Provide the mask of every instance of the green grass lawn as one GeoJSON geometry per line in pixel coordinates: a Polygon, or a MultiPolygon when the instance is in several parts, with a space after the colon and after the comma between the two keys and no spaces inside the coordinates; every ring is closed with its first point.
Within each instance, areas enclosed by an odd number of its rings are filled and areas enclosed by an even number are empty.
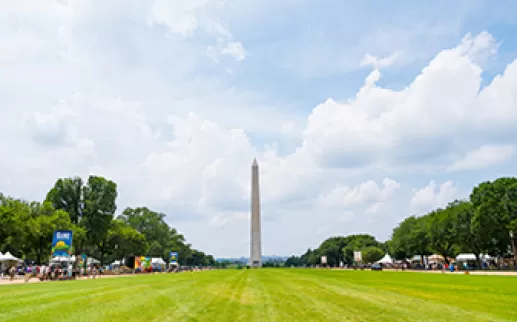
{"type": "Polygon", "coordinates": [[[238,321],[409,321],[517,321],[517,277],[450,275],[360,271],[335,271],[292,269],[263,269],[259,270],[226,270],[191,273],[150,275],[104,279],[0,286],[0,321],[238,321]]]}

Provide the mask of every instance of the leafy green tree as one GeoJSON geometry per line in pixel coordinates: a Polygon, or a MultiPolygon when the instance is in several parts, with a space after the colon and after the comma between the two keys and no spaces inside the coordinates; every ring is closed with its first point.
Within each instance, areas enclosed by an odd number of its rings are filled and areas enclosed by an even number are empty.
{"type": "Polygon", "coordinates": [[[149,248],[147,252],[147,255],[153,257],[161,257],[163,256],[164,248],[159,242],[155,241],[153,241],[149,248]]]}
{"type": "Polygon", "coordinates": [[[190,244],[186,243],[184,236],[178,232],[175,228],[171,228],[165,221],[165,214],[153,211],[145,207],[137,208],[126,208],[120,216],[120,219],[139,232],[144,235],[149,247],[147,254],[150,256],[161,257],[167,260],[170,252],[173,251],[178,252],[178,258],[179,262],[188,265],[192,265],[203,266],[215,264],[215,260],[202,252],[192,249],[190,244]]]}
{"type": "Polygon", "coordinates": [[[51,244],[54,231],[60,229],[71,229],[73,225],[70,220],[69,214],[62,210],[55,210],[50,202],[41,203],[35,203],[31,204],[31,218],[26,222],[25,241],[24,245],[26,254],[35,253],[36,257],[36,262],[40,264],[48,259],[50,254],[51,244]]]}
{"type": "Polygon", "coordinates": [[[169,244],[171,244],[171,232],[169,227],[164,220],[165,214],[153,211],[145,207],[140,207],[138,208],[126,208],[119,217],[123,221],[140,233],[143,234],[149,246],[148,255],[152,256],[161,257],[166,256],[169,244]]]}
{"type": "Polygon", "coordinates": [[[475,219],[477,224],[484,229],[483,240],[484,245],[489,253],[504,256],[508,254],[508,250],[512,244],[515,265],[517,263],[517,255],[515,251],[515,236],[511,238],[512,233],[517,221],[516,204],[517,206],[517,178],[502,177],[492,182],[483,182],[474,188],[470,197],[475,209],[475,219]]]}
{"type": "Polygon", "coordinates": [[[392,236],[390,246],[395,257],[399,259],[408,258],[420,254],[422,261],[424,256],[429,254],[429,241],[426,229],[426,217],[419,217],[411,216],[402,221],[394,230],[392,236]]]}
{"type": "Polygon", "coordinates": [[[313,264],[319,264],[322,256],[327,256],[327,264],[330,266],[337,266],[342,259],[343,261],[343,255],[342,250],[348,243],[347,237],[332,237],[325,240],[314,253],[318,255],[317,262],[313,264]]]}
{"type": "Polygon", "coordinates": [[[509,231],[510,243],[514,258],[514,265],[517,269],[517,183],[510,183],[506,189],[505,194],[503,198],[503,204],[505,208],[506,212],[505,211],[506,216],[505,220],[507,227],[509,231]]]}
{"type": "Polygon", "coordinates": [[[69,214],[71,222],[75,225],[79,225],[83,216],[84,209],[85,207],[83,194],[84,188],[82,179],[79,177],[75,177],[71,178],[62,178],[58,179],[51,190],[47,193],[46,200],[52,203],[53,207],[56,209],[60,209],[65,211],[69,214]]]}
{"type": "Polygon", "coordinates": [[[31,218],[31,210],[28,203],[8,197],[1,196],[0,201],[0,249],[4,252],[8,251],[18,257],[23,255],[23,245],[25,241],[25,234],[26,224],[31,218]]]}
{"type": "MultiPolygon", "coordinates": [[[[357,251],[362,251],[366,248],[370,247],[374,247],[378,248],[382,250],[382,243],[378,242],[373,236],[366,234],[359,234],[355,235],[351,235],[347,236],[345,240],[347,245],[342,249],[344,262],[350,265],[354,262],[353,252],[357,251]]],[[[363,257],[363,261],[367,261],[364,259],[363,257]]]]}
{"type": "Polygon", "coordinates": [[[290,256],[292,257],[287,258],[284,265],[286,266],[284,267],[289,267],[293,266],[296,267],[300,267],[304,265],[304,263],[301,257],[294,256],[290,256]]]}
{"type": "Polygon", "coordinates": [[[459,246],[462,249],[475,254],[479,265],[482,265],[479,256],[485,249],[484,244],[486,243],[482,226],[478,223],[474,207],[470,201],[457,201],[455,204],[456,218],[456,222],[454,226],[454,231],[457,239],[456,242],[459,246]]]}
{"type": "Polygon", "coordinates": [[[427,225],[426,229],[427,231],[427,236],[431,250],[443,256],[446,263],[449,263],[449,258],[455,256],[457,252],[457,238],[455,228],[460,209],[459,202],[456,201],[448,205],[448,207],[444,209],[439,209],[428,214],[425,221],[427,225]]]}
{"type": "Polygon", "coordinates": [[[80,177],[66,178],[61,178],[57,180],[53,187],[47,194],[46,200],[52,203],[54,208],[66,211],[69,214],[71,222],[78,228],[74,236],[75,252],[77,255],[86,250],[90,253],[94,253],[100,256],[101,264],[103,261],[104,254],[108,251],[107,240],[107,233],[110,227],[116,208],[117,189],[116,185],[113,181],[97,176],[90,176],[85,185],[80,177]]]}
{"type": "Polygon", "coordinates": [[[97,176],[90,176],[83,190],[84,201],[85,201],[82,223],[86,229],[89,244],[96,246],[101,265],[104,265],[104,255],[108,252],[109,248],[107,240],[107,234],[114,216],[116,209],[117,187],[113,181],[97,176]]]}
{"type": "Polygon", "coordinates": [[[373,263],[379,260],[384,256],[384,252],[381,248],[374,246],[368,246],[362,249],[361,248],[363,262],[368,263],[373,263]]]}
{"type": "Polygon", "coordinates": [[[320,259],[319,255],[316,250],[314,250],[308,249],[301,257],[301,258],[303,265],[312,266],[310,265],[315,265],[319,263],[320,259]]]}
{"type": "Polygon", "coordinates": [[[148,248],[147,242],[144,235],[140,233],[128,225],[123,221],[119,219],[114,219],[108,232],[107,237],[107,243],[110,249],[111,260],[120,259],[130,256],[139,256],[146,253],[148,248]]]}
{"type": "Polygon", "coordinates": [[[496,255],[505,256],[508,252],[510,241],[510,231],[509,227],[512,215],[508,211],[507,203],[505,203],[506,191],[517,179],[513,178],[500,178],[492,182],[483,182],[474,188],[470,196],[470,199],[474,207],[474,225],[477,225],[479,230],[483,229],[483,234],[481,235],[482,249],[492,255],[496,255]]]}

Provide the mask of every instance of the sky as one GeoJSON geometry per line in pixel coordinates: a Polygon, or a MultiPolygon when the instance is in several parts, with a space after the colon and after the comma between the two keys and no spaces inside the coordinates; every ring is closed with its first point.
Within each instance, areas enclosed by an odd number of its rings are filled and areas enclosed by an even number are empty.
{"type": "Polygon", "coordinates": [[[144,206],[165,213],[167,222],[181,232],[194,247],[219,257],[249,256],[251,164],[255,156],[260,166],[263,254],[268,255],[300,254],[331,236],[365,232],[387,241],[394,227],[407,216],[422,215],[453,200],[468,197],[473,187],[481,181],[516,175],[517,88],[517,4],[513,1],[460,0],[455,2],[308,0],[109,0],[0,0],[0,192],[28,200],[43,200],[58,177],[101,175],[118,183],[118,214],[126,207],[144,206]]]}

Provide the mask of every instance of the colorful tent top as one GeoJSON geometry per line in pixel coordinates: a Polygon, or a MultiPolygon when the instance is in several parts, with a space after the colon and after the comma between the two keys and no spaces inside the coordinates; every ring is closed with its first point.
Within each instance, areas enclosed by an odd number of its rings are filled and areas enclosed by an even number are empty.
{"type": "Polygon", "coordinates": [[[137,268],[144,269],[149,269],[151,266],[151,258],[149,257],[142,256],[140,257],[135,257],[134,268],[135,269],[139,269],[137,268]]]}
{"type": "Polygon", "coordinates": [[[388,254],[386,254],[383,258],[376,262],[376,263],[381,264],[393,264],[393,261],[390,255],[388,254]]]}

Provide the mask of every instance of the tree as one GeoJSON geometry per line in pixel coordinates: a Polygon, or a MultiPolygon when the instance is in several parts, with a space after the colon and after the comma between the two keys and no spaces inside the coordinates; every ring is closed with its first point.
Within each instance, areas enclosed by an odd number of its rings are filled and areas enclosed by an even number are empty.
{"type": "Polygon", "coordinates": [[[370,246],[366,247],[361,250],[363,262],[368,263],[373,263],[379,260],[383,257],[384,253],[382,249],[378,247],[374,246],[370,246]]]}
{"type": "MultiPolygon", "coordinates": [[[[382,243],[378,242],[373,236],[366,234],[358,234],[356,235],[350,235],[346,237],[346,246],[342,248],[344,262],[350,265],[354,262],[354,257],[353,253],[356,251],[361,251],[368,247],[375,247],[382,250],[382,243]]],[[[364,259],[363,257],[363,261],[367,261],[364,259]]]]}
{"type": "Polygon", "coordinates": [[[138,208],[126,208],[120,216],[120,219],[125,222],[131,227],[142,234],[145,238],[149,246],[148,254],[152,256],[163,257],[165,255],[167,248],[171,242],[171,232],[169,227],[164,220],[165,214],[153,211],[145,207],[140,207],[138,208]]]}
{"type": "Polygon", "coordinates": [[[51,190],[47,194],[46,200],[52,203],[54,208],[66,211],[69,215],[72,223],[81,229],[77,230],[79,238],[74,242],[78,247],[75,248],[77,255],[91,246],[90,252],[98,253],[102,264],[103,257],[107,250],[106,239],[108,230],[116,210],[116,206],[117,188],[114,182],[98,176],[89,176],[85,186],[82,179],[78,177],[58,179],[51,190]]]}
{"type": "Polygon", "coordinates": [[[427,215],[425,221],[427,225],[426,229],[430,248],[437,253],[444,257],[445,262],[449,265],[449,258],[455,255],[457,247],[457,238],[455,230],[455,226],[457,223],[457,216],[461,208],[457,205],[460,203],[456,201],[450,204],[449,204],[447,208],[434,211],[427,215]]]}
{"type": "Polygon", "coordinates": [[[169,252],[173,251],[178,252],[178,260],[187,265],[206,265],[204,263],[214,262],[205,258],[205,254],[192,249],[190,245],[186,243],[184,236],[178,232],[175,228],[171,228],[165,221],[165,214],[151,210],[146,207],[140,207],[136,208],[126,208],[120,216],[120,219],[136,230],[144,235],[149,247],[147,254],[151,256],[161,257],[167,260],[169,252]]]}
{"type": "Polygon", "coordinates": [[[53,232],[58,229],[71,229],[73,233],[73,253],[78,255],[84,252],[89,255],[99,257],[102,266],[105,259],[115,259],[133,255],[142,255],[146,254],[167,259],[171,251],[178,251],[180,261],[186,264],[205,265],[215,265],[214,257],[194,249],[186,241],[184,236],[165,222],[165,214],[152,211],[145,207],[125,210],[119,219],[114,219],[116,208],[117,186],[113,181],[97,176],[90,176],[85,184],[79,177],[59,178],[48,192],[44,203],[22,201],[0,194],[0,252],[10,252],[16,256],[24,258],[36,258],[38,262],[44,261],[50,249],[53,232]]]}
{"type": "Polygon", "coordinates": [[[104,256],[108,250],[107,239],[107,234],[114,216],[116,209],[117,186],[113,181],[97,176],[90,176],[84,189],[84,209],[82,223],[86,229],[89,244],[97,247],[100,262],[103,266],[104,256]]]}
{"type": "MultiPolygon", "coordinates": [[[[342,249],[347,245],[348,241],[345,237],[332,237],[325,240],[320,246],[315,253],[319,256],[315,264],[319,264],[322,256],[327,256],[327,264],[330,266],[336,266],[340,261],[343,258],[342,249]]],[[[311,259],[314,260],[314,258],[311,259]]]]}
{"type": "Polygon", "coordinates": [[[462,250],[464,249],[475,254],[479,265],[482,265],[478,255],[483,252],[485,240],[482,226],[479,223],[476,218],[474,207],[470,201],[459,201],[455,203],[456,221],[454,227],[454,232],[457,238],[456,242],[462,250]]]}
{"type": "MultiPolygon", "coordinates": [[[[510,245],[515,243],[514,239],[510,237],[514,221],[517,221],[517,215],[515,212],[515,205],[517,202],[514,187],[517,183],[517,178],[508,178],[504,177],[491,182],[483,182],[473,189],[470,198],[475,210],[475,224],[483,228],[482,240],[484,248],[492,255],[504,256],[509,253],[510,245]]],[[[517,265],[517,255],[513,250],[514,261],[517,265]]]]}
{"type": "Polygon", "coordinates": [[[71,229],[73,225],[68,214],[62,210],[55,210],[50,202],[36,203],[31,204],[31,218],[26,224],[25,242],[26,254],[33,252],[36,254],[36,263],[41,264],[43,258],[47,259],[50,252],[53,234],[55,230],[64,229],[71,229]]]}
{"type": "Polygon", "coordinates": [[[29,204],[26,202],[8,197],[1,196],[0,201],[0,250],[4,252],[10,251],[14,255],[20,257],[23,253],[23,246],[26,240],[25,233],[26,235],[26,224],[31,218],[31,210],[29,204]]]}
{"type": "Polygon", "coordinates": [[[319,262],[318,255],[316,252],[310,249],[308,249],[300,258],[302,262],[302,265],[306,265],[308,266],[317,264],[319,262]]]}
{"type": "Polygon", "coordinates": [[[83,216],[84,207],[83,190],[83,183],[81,178],[77,177],[71,178],[61,178],[57,180],[53,188],[47,193],[46,200],[47,201],[51,202],[54,208],[64,210],[69,214],[71,222],[75,225],[79,224],[83,216]]]}
{"type": "Polygon", "coordinates": [[[399,259],[404,259],[416,255],[420,255],[423,263],[423,256],[429,254],[429,241],[426,229],[426,217],[418,217],[412,216],[407,218],[396,227],[393,232],[390,246],[395,257],[399,259]]]}
{"type": "Polygon", "coordinates": [[[111,250],[112,259],[119,259],[131,256],[139,256],[146,253],[148,248],[148,245],[144,235],[140,233],[128,225],[123,221],[119,219],[114,219],[108,232],[107,237],[107,243],[112,251],[111,250]]]}

